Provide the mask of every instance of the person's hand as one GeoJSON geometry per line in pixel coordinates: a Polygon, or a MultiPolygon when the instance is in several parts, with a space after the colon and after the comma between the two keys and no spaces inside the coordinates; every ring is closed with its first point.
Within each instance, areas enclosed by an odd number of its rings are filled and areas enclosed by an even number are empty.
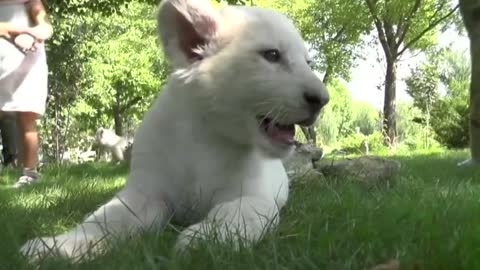
{"type": "Polygon", "coordinates": [[[28,33],[29,27],[21,26],[16,25],[8,23],[0,23],[0,37],[4,37],[8,40],[13,42],[15,38],[19,35],[23,33],[28,33]]]}
{"type": "Polygon", "coordinates": [[[53,30],[50,24],[46,23],[43,23],[36,26],[28,28],[27,33],[34,38],[33,43],[29,49],[26,50],[34,52],[33,51],[37,50],[40,45],[46,40],[52,36],[53,30]]]}
{"type": "Polygon", "coordinates": [[[27,33],[31,35],[35,38],[36,42],[37,43],[41,43],[50,38],[53,32],[53,30],[50,24],[46,23],[43,23],[36,26],[28,28],[27,33]]]}
{"type": "Polygon", "coordinates": [[[24,52],[35,51],[46,39],[50,38],[53,32],[51,25],[47,23],[43,23],[33,27],[20,26],[8,23],[0,23],[0,37],[3,37],[15,44],[20,49],[24,52]]]}
{"type": "Polygon", "coordinates": [[[0,36],[6,39],[17,46],[20,50],[24,52],[33,51],[36,49],[35,44],[35,39],[32,35],[28,34],[29,27],[20,26],[8,23],[0,23],[0,36]]]}
{"type": "Polygon", "coordinates": [[[14,40],[15,45],[24,52],[33,51],[34,51],[38,48],[35,45],[36,41],[34,37],[31,35],[26,33],[22,33],[22,34],[17,35],[14,40]]]}
{"type": "Polygon", "coordinates": [[[9,36],[13,36],[13,41],[17,47],[18,47],[24,52],[32,52],[36,51],[41,44],[52,35],[52,28],[49,24],[41,24],[33,27],[21,28],[16,30],[20,30],[19,34],[15,33],[9,36]]]}

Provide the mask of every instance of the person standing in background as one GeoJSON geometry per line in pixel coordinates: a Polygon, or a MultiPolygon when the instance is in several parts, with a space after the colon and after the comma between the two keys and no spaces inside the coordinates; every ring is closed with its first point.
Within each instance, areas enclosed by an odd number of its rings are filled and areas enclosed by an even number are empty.
{"type": "Polygon", "coordinates": [[[36,127],[36,120],[45,113],[48,90],[48,70],[44,42],[51,37],[53,31],[44,6],[41,0],[0,0],[0,112],[16,112],[19,144],[23,146],[19,154],[19,162],[22,166],[22,173],[14,187],[18,188],[38,181],[40,176],[37,170],[38,162],[38,133],[36,127]]]}

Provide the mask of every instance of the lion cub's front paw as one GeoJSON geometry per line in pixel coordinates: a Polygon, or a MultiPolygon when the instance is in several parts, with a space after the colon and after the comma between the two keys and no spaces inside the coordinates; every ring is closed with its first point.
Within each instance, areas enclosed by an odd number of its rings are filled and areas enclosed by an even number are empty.
{"type": "Polygon", "coordinates": [[[187,228],[181,232],[177,239],[176,243],[174,247],[174,251],[179,254],[186,254],[188,249],[194,247],[197,242],[205,239],[205,233],[202,232],[202,229],[200,224],[196,224],[187,228]]]}
{"type": "Polygon", "coordinates": [[[32,239],[26,242],[20,249],[20,253],[26,257],[32,263],[36,262],[42,259],[43,257],[52,255],[56,253],[57,241],[53,238],[47,237],[45,238],[38,238],[32,239]]]}
{"type": "Polygon", "coordinates": [[[226,245],[233,250],[238,251],[241,246],[249,246],[252,242],[247,240],[247,236],[245,234],[245,228],[241,233],[238,229],[230,228],[224,224],[201,223],[190,226],[181,232],[175,244],[174,251],[179,254],[188,254],[188,249],[195,248],[202,242],[207,241],[210,243],[226,245]]]}
{"type": "Polygon", "coordinates": [[[27,258],[30,263],[34,263],[46,257],[60,256],[71,260],[75,263],[81,259],[88,259],[88,255],[99,252],[99,245],[97,245],[87,237],[80,239],[70,238],[63,236],[58,237],[52,237],[36,238],[28,241],[20,248],[20,253],[27,257],[27,258]]]}

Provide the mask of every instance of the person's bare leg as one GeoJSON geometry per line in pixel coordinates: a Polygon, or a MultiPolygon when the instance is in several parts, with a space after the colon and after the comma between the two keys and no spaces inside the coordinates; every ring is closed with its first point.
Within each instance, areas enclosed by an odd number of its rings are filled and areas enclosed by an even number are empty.
{"type": "Polygon", "coordinates": [[[19,112],[17,117],[18,125],[20,129],[20,135],[23,146],[22,161],[23,167],[32,169],[36,168],[38,160],[37,153],[38,155],[38,133],[36,127],[36,121],[38,118],[38,114],[30,112],[19,112]]]}
{"type": "Polygon", "coordinates": [[[15,186],[18,187],[32,182],[38,178],[38,174],[36,170],[38,161],[38,133],[36,127],[36,121],[38,118],[38,114],[31,112],[17,112],[17,125],[19,133],[19,140],[22,146],[20,150],[21,150],[21,154],[19,155],[21,159],[21,163],[23,167],[23,174],[15,186]]]}

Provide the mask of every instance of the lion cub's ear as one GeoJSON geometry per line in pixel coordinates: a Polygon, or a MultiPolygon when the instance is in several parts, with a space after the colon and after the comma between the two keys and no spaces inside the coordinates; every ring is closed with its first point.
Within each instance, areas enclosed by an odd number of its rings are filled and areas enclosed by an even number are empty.
{"type": "Polygon", "coordinates": [[[208,0],[163,0],[160,4],[157,19],[160,39],[166,55],[168,57],[174,68],[181,68],[189,65],[201,59],[202,56],[195,52],[198,48],[209,44],[215,37],[218,32],[220,19],[218,12],[214,10],[208,0]]]}

